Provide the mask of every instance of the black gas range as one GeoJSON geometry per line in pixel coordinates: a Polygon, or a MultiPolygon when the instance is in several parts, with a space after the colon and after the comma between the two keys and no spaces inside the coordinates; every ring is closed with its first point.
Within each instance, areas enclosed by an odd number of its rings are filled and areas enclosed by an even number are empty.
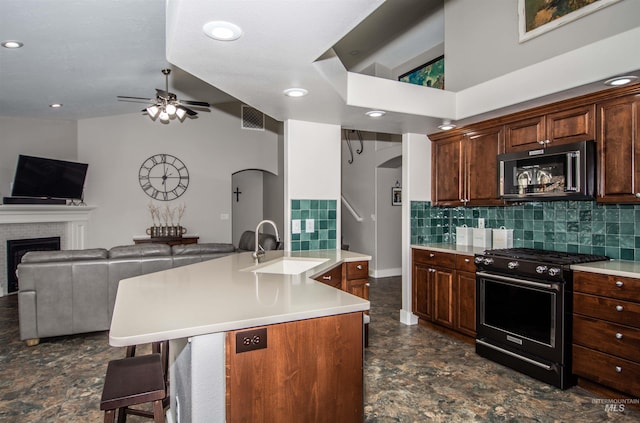
{"type": "Polygon", "coordinates": [[[551,251],[525,248],[487,250],[475,256],[476,271],[477,323],[476,352],[482,356],[515,369],[543,381],[564,389],[576,383],[571,373],[572,287],[572,272],[570,266],[574,264],[608,260],[606,256],[551,251]]]}

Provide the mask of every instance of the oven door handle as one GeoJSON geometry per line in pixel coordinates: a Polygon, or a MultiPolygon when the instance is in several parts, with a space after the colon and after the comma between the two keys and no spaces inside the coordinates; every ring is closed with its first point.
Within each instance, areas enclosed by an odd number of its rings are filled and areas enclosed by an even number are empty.
{"type": "Polygon", "coordinates": [[[476,343],[478,343],[486,347],[496,350],[500,352],[516,358],[544,369],[548,371],[552,370],[552,366],[533,360],[523,356],[502,348],[496,346],[483,341],[479,339],[476,339],[476,343]]]}
{"type": "Polygon", "coordinates": [[[532,287],[548,289],[552,290],[559,291],[559,288],[557,284],[549,284],[531,281],[509,277],[488,273],[480,271],[477,271],[475,275],[484,277],[517,284],[532,287]]]}

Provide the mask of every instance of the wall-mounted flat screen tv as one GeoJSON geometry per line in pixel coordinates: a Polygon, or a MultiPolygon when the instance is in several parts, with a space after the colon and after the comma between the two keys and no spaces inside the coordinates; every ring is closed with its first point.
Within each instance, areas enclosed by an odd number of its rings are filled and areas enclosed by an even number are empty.
{"type": "Polygon", "coordinates": [[[19,197],[54,198],[61,199],[82,199],[83,191],[88,164],[38,157],[19,155],[12,190],[12,197],[19,197]]]}

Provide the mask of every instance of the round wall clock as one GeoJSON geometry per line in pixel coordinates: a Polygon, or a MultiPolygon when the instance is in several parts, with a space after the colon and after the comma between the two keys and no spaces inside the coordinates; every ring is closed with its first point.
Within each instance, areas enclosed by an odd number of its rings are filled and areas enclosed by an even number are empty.
{"type": "Polygon", "coordinates": [[[139,183],[145,193],[152,198],[162,201],[169,201],[180,197],[187,189],[189,182],[189,174],[186,166],[181,160],[174,156],[169,154],[155,154],[144,161],[141,166],[139,172],[139,183]]]}

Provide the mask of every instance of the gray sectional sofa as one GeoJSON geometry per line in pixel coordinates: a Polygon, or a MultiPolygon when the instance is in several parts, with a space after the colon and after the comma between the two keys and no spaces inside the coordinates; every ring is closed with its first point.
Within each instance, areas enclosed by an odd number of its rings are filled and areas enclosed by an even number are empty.
{"type": "Polygon", "coordinates": [[[19,282],[19,315],[20,337],[29,345],[38,345],[40,338],[108,330],[110,325],[119,281],[127,278],[220,257],[233,253],[237,250],[230,244],[208,243],[170,246],[162,244],[145,244],[115,247],[108,250],[102,248],[79,250],[47,251],[36,251],[25,254],[17,270],[19,282]]]}

